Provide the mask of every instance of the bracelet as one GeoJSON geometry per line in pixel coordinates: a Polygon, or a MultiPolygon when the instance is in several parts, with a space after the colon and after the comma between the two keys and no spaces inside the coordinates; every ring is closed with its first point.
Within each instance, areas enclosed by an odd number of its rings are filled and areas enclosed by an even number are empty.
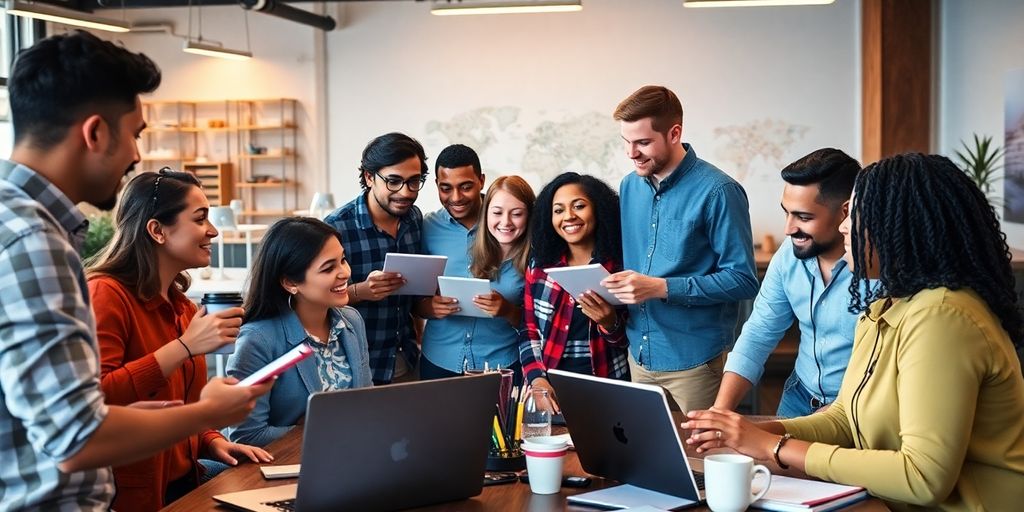
{"type": "Polygon", "coordinates": [[[188,358],[192,360],[193,356],[190,350],[180,337],[177,338],[177,340],[182,346],[186,351],[188,355],[188,358]]]}
{"type": "Polygon", "coordinates": [[[790,468],[789,466],[783,463],[780,458],[779,454],[781,449],[792,436],[791,434],[787,433],[780,437],[773,450],[774,459],[776,463],[780,468],[785,470],[790,468]]]}
{"type": "Polygon", "coordinates": [[[357,287],[358,283],[353,283],[352,288],[351,286],[352,294],[353,298],[358,299],[359,299],[358,291],[357,287]]]}

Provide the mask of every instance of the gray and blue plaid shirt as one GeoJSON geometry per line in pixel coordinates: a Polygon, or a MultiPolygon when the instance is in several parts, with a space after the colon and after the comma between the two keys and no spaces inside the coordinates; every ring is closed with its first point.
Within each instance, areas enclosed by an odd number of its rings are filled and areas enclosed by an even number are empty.
{"type": "Polygon", "coordinates": [[[56,186],[26,167],[0,159],[0,395],[0,510],[42,509],[51,510],[107,510],[115,489],[110,468],[65,474],[56,465],[80,451],[108,413],[100,387],[98,350],[95,338],[95,324],[78,250],[89,225],[82,213],[56,186]]]}
{"type": "MultiPolygon", "coordinates": [[[[421,253],[422,212],[414,206],[399,221],[397,236],[393,237],[377,228],[373,222],[367,201],[366,191],[326,217],[324,221],[336,229],[342,236],[345,255],[351,266],[351,283],[363,282],[371,271],[383,269],[385,255],[389,252],[415,254],[421,253]]],[[[360,314],[365,322],[371,371],[374,384],[386,384],[392,382],[397,352],[400,348],[410,367],[414,367],[419,357],[419,349],[416,343],[411,314],[414,297],[407,295],[391,295],[377,302],[365,301],[352,305],[360,314]]]]}

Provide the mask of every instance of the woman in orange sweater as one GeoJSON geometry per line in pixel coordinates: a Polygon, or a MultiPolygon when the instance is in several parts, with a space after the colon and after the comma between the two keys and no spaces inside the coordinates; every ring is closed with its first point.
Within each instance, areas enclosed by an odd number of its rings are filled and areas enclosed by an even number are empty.
{"type": "MultiPolygon", "coordinates": [[[[189,284],[185,269],[210,265],[211,239],[219,234],[207,219],[209,204],[195,175],[163,169],[158,173],[142,173],[127,185],[116,214],[117,233],[106,249],[89,265],[88,284],[96,319],[101,361],[101,384],[108,404],[160,407],[196,401],[208,378],[204,355],[236,339],[243,312],[240,307],[206,315],[183,295],[189,284]]],[[[229,442],[218,432],[210,429],[148,459],[113,469],[118,490],[112,507],[119,511],[155,511],[195,487],[204,472],[200,457],[234,465],[240,460],[267,462],[273,458],[263,449],[229,442]]]]}

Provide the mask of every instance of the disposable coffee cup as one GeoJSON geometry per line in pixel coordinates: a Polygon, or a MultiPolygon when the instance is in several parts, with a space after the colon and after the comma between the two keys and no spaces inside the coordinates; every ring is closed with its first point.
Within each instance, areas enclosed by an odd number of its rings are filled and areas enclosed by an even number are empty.
{"type": "Polygon", "coordinates": [[[536,494],[555,494],[559,492],[561,486],[564,458],[568,448],[565,440],[551,436],[530,437],[520,445],[525,455],[529,477],[529,484],[532,492],[536,494]]]}
{"type": "MultiPolygon", "coordinates": [[[[206,293],[201,300],[201,305],[205,307],[207,315],[215,313],[230,308],[241,307],[243,303],[242,296],[238,293],[206,293]]],[[[230,354],[234,352],[234,343],[232,342],[223,346],[215,351],[210,352],[210,354],[230,354]]]]}

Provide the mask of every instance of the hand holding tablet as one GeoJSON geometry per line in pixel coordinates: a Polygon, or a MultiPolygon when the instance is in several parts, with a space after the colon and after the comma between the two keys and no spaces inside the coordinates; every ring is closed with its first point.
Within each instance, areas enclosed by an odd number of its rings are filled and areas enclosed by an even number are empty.
{"type": "Polygon", "coordinates": [[[392,272],[401,274],[406,281],[405,285],[393,293],[396,295],[408,295],[433,296],[437,290],[437,278],[444,273],[447,257],[430,255],[394,253],[386,253],[383,272],[392,272]]]}
{"type": "Polygon", "coordinates": [[[611,274],[600,264],[585,265],[564,267],[557,267],[544,269],[549,276],[566,291],[576,297],[590,289],[610,304],[614,306],[619,306],[624,304],[606,288],[600,282],[611,274]]]}

